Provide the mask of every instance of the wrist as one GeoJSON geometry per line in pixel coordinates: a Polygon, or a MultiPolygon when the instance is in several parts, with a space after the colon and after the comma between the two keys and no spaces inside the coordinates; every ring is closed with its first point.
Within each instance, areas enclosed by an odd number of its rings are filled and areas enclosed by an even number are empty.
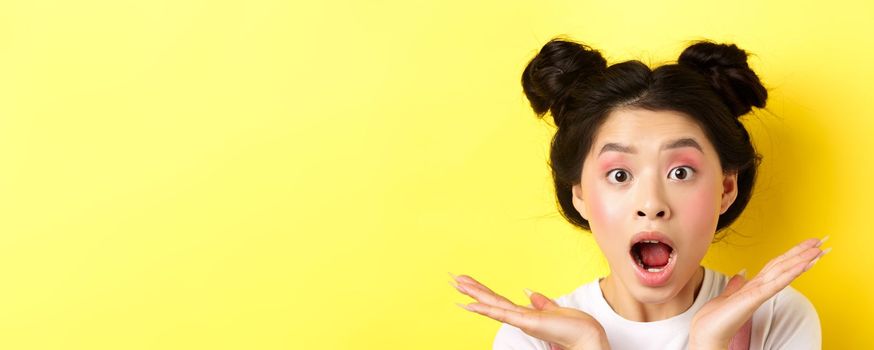
{"type": "Polygon", "coordinates": [[[724,350],[728,349],[728,342],[724,342],[703,341],[690,337],[688,347],[689,350],[724,350]]]}
{"type": "Polygon", "coordinates": [[[688,341],[688,350],[727,350],[730,342],[731,338],[725,339],[721,339],[723,335],[712,334],[715,332],[708,332],[696,326],[696,322],[693,319],[693,323],[691,326],[688,341]]]}

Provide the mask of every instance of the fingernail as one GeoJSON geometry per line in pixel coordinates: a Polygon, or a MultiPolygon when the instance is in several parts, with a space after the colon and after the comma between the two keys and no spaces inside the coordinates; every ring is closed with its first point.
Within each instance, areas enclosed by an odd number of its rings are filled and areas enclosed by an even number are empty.
{"type": "Polygon", "coordinates": [[[468,311],[473,311],[472,309],[465,305],[458,303],[454,303],[458,306],[468,311]]]}
{"type": "Polygon", "coordinates": [[[530,290],[526,288],[522,289],[524,290],[525,294],[529,297],[534,293],[530,290]]]}
{"type": "Polygon", "coordinates": [[[449,284],[455,288],[458,288],[458,286],[457,282],[453,281],[448,281],[449,284]]]}
{"type": "Polygon", "coordinates": [[[818,244],[817,243],[816,247],[819,247],[828,240],[830,236],[828,235],[826,235],[826,236],[822,238],[818,244]]]}
{"type": "Polygon", "coordinates": [[[744,268],[740,270],[737,274],[738,275],[743,276],[741,277],[746,277],[746,268],[744,268]]]}
{"type": "Polygon", "coordinates": [[[447,273],[452,277],[453,280],[457,281],[457,279],[458,279],[456,275],[455,275],[450,272],[447,273]]]}
{"type": "Polygon", "coordinates": [[[821,257],[825,255],[831,251],[832,249],[832,247],[829,247],[822,251],[821,255],[819,256],[821,257]]]}
{"type": "Polygon", "coordinates": [[[468,292],[464,286],[460,284],[454,284],[451,282],[449,283],[452,285],[458,290],[463,293],[468,294],[468,292]]]}

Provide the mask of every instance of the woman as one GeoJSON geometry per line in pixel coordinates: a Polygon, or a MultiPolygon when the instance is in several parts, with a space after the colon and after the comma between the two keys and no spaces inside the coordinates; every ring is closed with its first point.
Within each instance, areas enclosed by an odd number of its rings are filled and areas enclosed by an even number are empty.
{"type": "Polygon", "coordinates": [[[739,117],[765,105],[767,91],[747,64],[746,52],[733,45],[699,42],[685,49],[676,63],[651,69],[639,61],[628,61],[608,66],[601,54],[589,46],[554,38],[532,59],[523,72],[522,85],[534,111],[541,117],[550,112],[558,129],[552,141],[550,161],[558,202],[563,216],[574,225],[591,232],[609,264],[611,273],[553,301],[539,293],[530,293],[531,306],[518,306],[468,276],[453,277],[457,289],[478,301],[461,307],[504,323],[495,338],[494,349],[819,349],[821,341],[820,321],[812,304],[789,284],[831,249],[820,250],[825,239],[807,239],[767,264],[757,276],[747,281],[742,271],[731,278],[699,265],[713,240],[739,216],[749,201],[761,156],[757,154],[739,117]]]}

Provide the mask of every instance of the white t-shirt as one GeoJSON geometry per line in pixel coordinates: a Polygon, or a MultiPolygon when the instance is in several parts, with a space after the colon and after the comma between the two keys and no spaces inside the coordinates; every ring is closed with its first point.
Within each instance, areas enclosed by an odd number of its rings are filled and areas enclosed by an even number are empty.
{"type": "MultiPolygon", "coordinates": [[[[687,349],[688,334],[692,319],[696,312],[708,301],[721,293],[729,279],[725,274],[705,268],[703,283],[695,300],[690,308],[683,313],[667,319],[651,322],[638,322],[628,320],[617,314],[609,305],[604,298],[597,279],[581,286],[569,294],[554,299],[561,306],[579,309],[594,317],[605,329],[611,349],[615,350],[630,349],[687,349]]],[[[802,350],[807,349],[821,349],[821,334],[820,323],[816,310],[806,297],[789,285],[754,311],[749,345],[751,350],[778,349],[802,350]]],[[[497,333],[493,345],[494,350],[549,350],[548,344],[542,340],[529,336],[518,328],[507,324],[502,324],[497,333]]]]}

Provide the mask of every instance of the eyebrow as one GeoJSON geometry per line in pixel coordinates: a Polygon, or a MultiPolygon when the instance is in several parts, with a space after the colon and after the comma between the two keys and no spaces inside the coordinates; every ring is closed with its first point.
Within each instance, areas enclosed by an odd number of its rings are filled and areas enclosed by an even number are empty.
{"type": "MultiPolygon", "coordinates": [[[[692,138],[682,138],[663,144],[659,151],[685,147],[692,147],[703,153],[702,147],[692,138]]],[[[601,149],[598,155],[599,156],[605,152],[610,151],[615,151],[635,154],[636,150],[634,147],[617,143],[606,143],[601,149]]]]}

